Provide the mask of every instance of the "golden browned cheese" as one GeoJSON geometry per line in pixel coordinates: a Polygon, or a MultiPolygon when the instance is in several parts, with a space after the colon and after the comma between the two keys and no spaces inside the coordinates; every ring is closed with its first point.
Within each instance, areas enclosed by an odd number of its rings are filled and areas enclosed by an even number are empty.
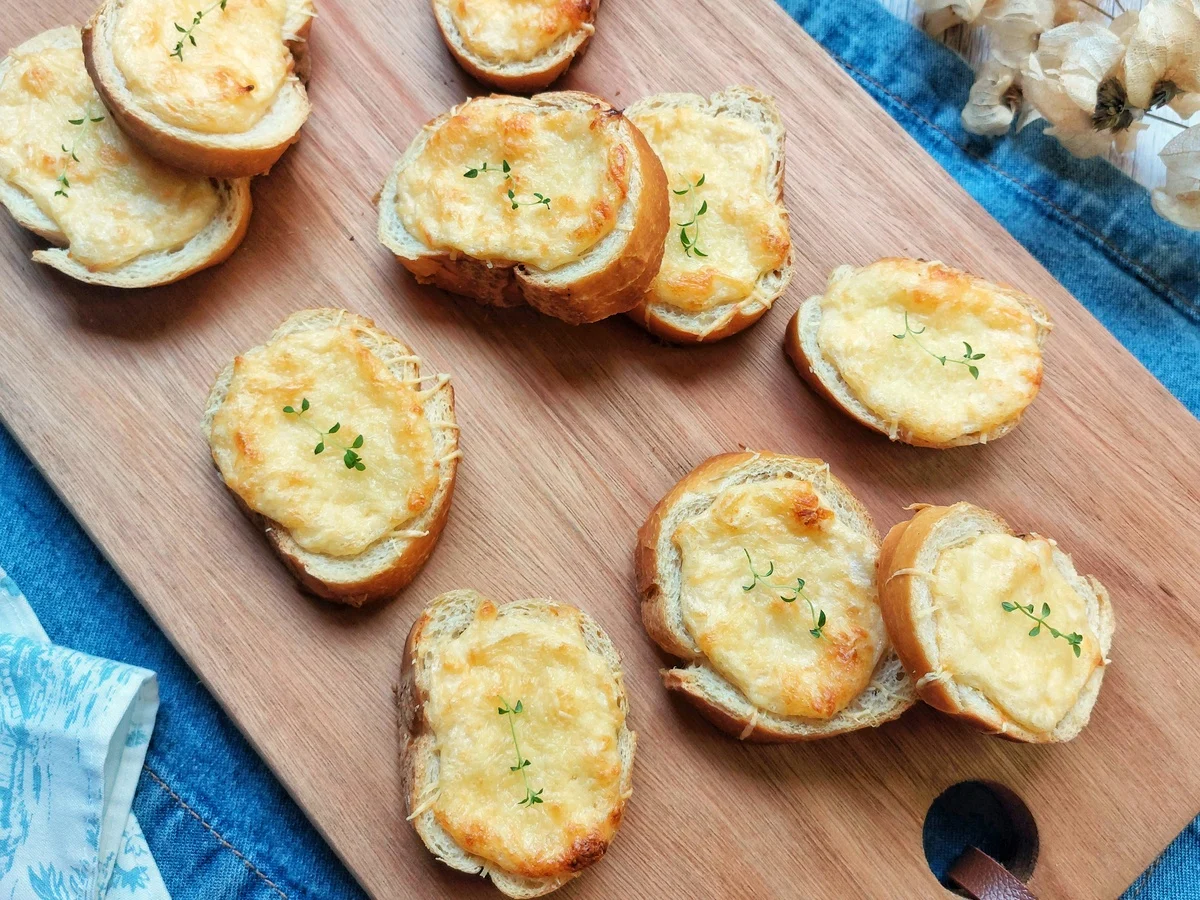
{"type": "Polygon", "coordinates": [[[428,507],[438,483],[432,433],[417,385],[401,379],[357,340],[351,328],[332,327],[289,334],[237,358],[227,397],[212,421],[211,441],[218,466],[227,484],[251,509],[282,525],[302,549],[338,557],[356,556],[399,530],[428,507]],[[366,469],[346,468],[342,457],[360,433],[364,442],[358,450],[366,469]],[[326,446],[321,454],[313,452],[320,442],[326,446]],[[298,415],[306,398],[310,409],[298,415]],[[322,436],[336,424],[337,433],[322,436]]]}
{"type": "Polygon", "coordinates": [[[111,47],[115,64],[138,103],[172,126],[213,134],[245,133],[259,123],[271,108],[291,69],[291,56],[282,36],[288,0],[229,0],[223,9],[219,2],[197,6],[197,0],[126,0],[120,8],[111,47]],[[193,22],[197,12],[204,12],[200,22],[193,22]],[[179,54],[173,53],[182,41],[179,54]]]}
{"type": "Polygon", "coordinates": [[[940,665],[957,683],[977,690],[1021,725],[1035,732],[1049,733],[1074,706],[1085,683],[1102,660],[1096,636],[1088,622],[1085,602],[1053,564],[1052,545],[1044,539],[1024,540],[1007,534],[985,534],[943,551],[936,562],[931,584],[940,665]],[[1029,634],[1037,624],[1019,610],[1005,611],[1004,603],[1033,605],[1033,615],[1042,616],[1044,603],[1051,609],[1036,637],[1029,634]],[[1065,635],[1082,634],[1081,655],[1077,658],[1066,640],[1052,636],[1051,627],[1065,635]]]}
{"type": "Polygon", "coordinates": [[[886,641],[875,583],[876,546],[843,522],[806,480],[779,478],[727,487],[707,510],[683,522],[673,534],[681,555],[682,576],[680,594],[684,623],[710,664],[756,706],[779,715],[831,719],[867,687],[886,641]],[[827,618],[820,637],[812,635],[822,610],[827,618]],[[798,579],[803,579],[803,590],[797,595],[798,579]],[[756,582],[753,571],[764,577],[756,582]]]}
{"type": "Polygon", "coordinates": [[[586,0],[451,0],[448,8],[465,47],[481,59],[500,64],[530,61],[550,48],[564,35],[572,33],[589,19],[590,3],[586,0]]]}
{"type": "Polygon", "coordinates": [[[760,277],[779,268],[787,258],[790,242],[785,212],[773,183],[773,150],[767,138],[756,125],[728,114],[716,115],[689,106],[644,109],[631,117],[661,159],[671,190],[672,230],[668,233],[662,266],[650,289],[656,301],[694,313],[745,299],[753,291],[760,277]],[[681,239],[680,229],[695,219],[696,226],[686,226],[686,235],[696,248],[689,252],[681,239]],[[687,190],[704,176],[703,185],[687,190]]]}
{"type": "Polygon", "coordinates": [[[617,682],[604,658],[586,647],[579,612],[571,607],[554,607],[527,615],[508,607],[501,615],[491,602],[480,604],[472,623],[429,661],[431,690],[425,710],[438,745],[439,775],[433,813],[438,823],[466,850],[511,872],[531,877],[559,874],[595,860],[604,850],[620,822],[622,764],[617,741],[624,723],[617,682]],[[540,803],[522,804],[530,791],[539,792],[540,803]],[[529,765],[518,771],[517,743],[529,765]],[[505,714],[499,711],[518,707],[521,712],[505,714]]]}
{"type": "Polygon", "coordinates": [[[537,110],[531,102],[515,98],[484,97],[467,102],[432,135],[417,157],[399,174],[395,207],[406,230],[427,246],[490,261],[512,261],[549,271],[576,260],[612,232],[628,189],[632,161],[620,141],[617,114],[593,109],[537,110]],[[538,203],[538,193],[551,202],[538,203]]]}
{"type": "Polygon", "coordinates": [[[822,301],[818,341],[822,354],[834,364],[853,396],[890,425],[939,442],[990,430],[1018,414],[1036,397],[1042,378],[1042,360],[1036,319],[1011,291],[939,264],[890,258],[856,270],[845,268],[836,272],[822,301]],[[982,358],[966,360],[968,344],[972,355],[983,354],[982,358]]]}
{"type": "Polygon", "coordinates": [[[134,147],[114,125],[86,73],[80,46],[51,47],[28,53],[10,53],[10,67],[0,86],[0,178],[25,192],[66,236],[73,259],[94,270],[112,270],[144,254],[181,247],[202,231],[214,217],[220,204],[216,189],[208,179],[183,173],[157,162],[134,147]]]}

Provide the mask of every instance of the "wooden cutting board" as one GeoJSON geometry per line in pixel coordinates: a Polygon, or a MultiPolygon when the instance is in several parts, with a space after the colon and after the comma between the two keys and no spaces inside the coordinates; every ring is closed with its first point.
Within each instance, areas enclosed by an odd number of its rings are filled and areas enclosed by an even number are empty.
{"type": "MultiPolygon", "coordinates": [[[[939,897],[923,857],[920,828],[931,799],[953,782],[980,778],[1008,785],[1033,809],[1042,841],[1032,887],[1042,897],[1115,898],[1200,808],[1200,692],[1193,688],[1200,655],[1197,559],[1200,425],[769,0],[732,3],[606,0],[593,49],[562,85],[598,92],[621,106],[648,92],[754,83],[778,96],[789,130],[788,186],[798,267],[791,291],[749,334],[700,350],[662,347],[622,318],[576,329],[524,310],[497,312],[417,286],[376,242],[373,197],[394,160],[422,123],[477,89],[449,62],[424,0],[323,0],[313,34],[315,112],[301,142],[254,191],[257,207],[248,240],[228,263],[171,288],[128,295],[83,287],[28,262],[39,241],[4,220],[0,252],[0,414],[159,623],[374,897],[491,896],[491,887],[438,865],[421,846],[400,811],[392,698],[404,635],[424,602],[450,587],[477,586],[499,600],[546,594],[592,611],[623,651],[634,726],[640,736],[634,796],[620,838],[604,861],[564,891],[562,897],[939,897]],[[1112,590],[1119,624],[1110,671],[1090,728],[1069,746],[1022,747],[977,735],[923,708],[879,730],[805,746],[746,746],[720,735],[662,691],[657,671],[664,662],[640,629],[631,568],[635,531],[654,502],[699,460],[743,445],[824,458],[860,494],[885,531],[912,501],[971,500],[999,511],[1017,526],[1053,535],[1112,590]],[[214,373],[299,307],[338,304],[372,317],[454,376],[465,456],[451,520],[428,568],[396,601],[356,613],[302,597],[216,478],[197,424],[214,373]],[[887,255],[936,257],[1044,297],[1058,322],[1048,350],[1046,388],[1019,431],[995,445],[938,453],[894,445],[836,415],[801,385],[779,348],[785,320],[835,265],[887,255]]],[[[90,13],[87,0],[11,5],[0,19],[0,48],[90,13]]]]}

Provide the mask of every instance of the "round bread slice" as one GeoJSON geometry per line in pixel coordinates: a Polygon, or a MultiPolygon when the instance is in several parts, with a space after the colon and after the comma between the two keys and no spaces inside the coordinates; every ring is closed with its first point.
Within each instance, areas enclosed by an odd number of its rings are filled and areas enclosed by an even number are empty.
{"type": "MultiPolygon", "coordinates": [[[[640,132],[622,114],[600,98],[581,92],[552,92],[525,98],[494,95],[465,102],[428,123],[407,149],[387,179],[379,198],[379,239],[418,280],[490,305],[505,307],[527,303],[542,312],[572,324],[590,323],[630,309],[637,304],[661,264],[669,216],[666,179],[660,162],[640,132]],[[473,256],[461,247],[428,245],[406,228],[396,204],[402,174],[418,161],[435,135],[450,122],[460,123],[480,113],[521,118],[520,139],[540,116],[563,113],[592,132],[612,134],[612,141],[606,146],[606,173],[624,195],[616,209],[596,207],[597,217],[614,217],[612,229],[569,261],[546,268],[516,263],[500,254],[473,256]]],[[[509,160],[492,158],[489,172],[475,168],[487,160],[465,155],[448,183],[461,181],[475,191],[500,191],[521,173],[496,168],[509,160]]],[[[552,190],[542,187],[542,192],[551,195],[547,206],[518,210],[523,215],[558,216],[552,190]]],[[[535,197],[536,183],[509,199],[515,202],[535,197]]],[[[448,198],[441,196],[442,208],[455,212],[448,198]]],[[[498,207],[507,210],[505,197],[497,196],[498,207]]],[[[472,153],[487,153],[487,148],[470,147],[472,153]]],[[[554,161],[539,160],[549,171],[554,161]]],[[[504,144],[493,150],[504,155],[504,144]]],[[[473,217],[469,209],[461,215],[473,217]]]]}
{"type": "MultiPolygon", "coordinates": [[[[266,174],[291,144],[295,143],[311,109],[305,86],[309,70],[307,38],[316,12],[311,0],[289,0],[280,38],[291,54],[291,69],[266,113],[248,130],[238,133],[212,133],[168,122],[151,110],[134,95],[114,59],[113,42],[121,13],[128,0],[105,0],[82,31],[85,62],[100,95],[122,130],[151,155],[186,171],[225,179],[266,174]]],[[[207,15],[219,15],[222,10],[213,9],[207,15]]],[[[163,54],[170,54],[170,48],[164,45],[163,54]]]]}
{"type": "MultiPolygon", "coordinates": [[[[263,529],[269,543],[304,588],[322,598],[353,606],[393,596],[413,579],[429,557],[443,529],[450,510],[460,453],[453,392],[448,376],[429,372],[415,352],[405,343],[377,328],[371,320],[340,309],[312,309],[295,312],[276,329],[267,343],[248,352],[258,351],[292,334],[338,329],[352,336],[359,346],[382,362],[398,380],[413,385],[421,415],[430,425],[436,485],[416,515],[354,556],[338,555],[305,549],[287,528],[252,508],[233,485],[225,481],[244,512],[263,529]]],[[[220,473],[234,470],[235,448],[219,439],[213,422],[227,400],[233,380],[235,363],[230,363],[218,376],[207,402],[202,426],[220,473]]],[[[330,453],[316,458],[333,473],[342,465],[335,447],[329,446],[330,453]]],[[[372,465],[372,439],[364,445],[355,444],[367,466],[372,465]]],[[[317,437],[329,426],[322,418],[312,440],[332,443],[337,438],[317,437]]],[[[354,424],[347,420],[345,442],[349,443],[354,424]]],[[[239,433],[233,442],[235,446],[243,444],[239,433]]],[[[315,409],[311,420],[321,413],[315,409]]]]}
{"type": "MultiPolygon", "coordinates": [[[[873,570],[880,540],[868,512],[822,461],[762,452],[743,452],[712,457],[687,475],[658,503],[637,535],[636,566],[642,621],[650,637],[666,652],[688,662],[688,666],[661,671],[666,689],[679,693],[718,728],[743,740],[758,742],[787,742],[825,738],[895,720],[916,701],[912,684],[888,642],[878,613],[873,570]],[[780,596],[770,598],[771,614],[798,616],[800,634],[778,628],[772,636],[780,646],[787,641],[789,659],[799,659],[802,653],[829,653],[857,677],[870,676],[858,694],[848,697],[842,671],[822,672],[814,696],[840,689],[840,702],[827,701],[826,716],[785,715],[765,708],[718,670],[689,626],[682,597],[685,584],[684,559],[676,535],[734,491],[757,485],[778,485],[777,493],[795,488],[795,499],[784,498],[784,515],[793,515],[808,528],[822,529],[822,522],[841,523],[856,539],[862,558],[846,559],[847,578],[859,582],[863,601],[872,608],[858,620],[825,616],[816,578],[801,579],[796,591],[798,572],[784,570],[777,559],[746,560],[743,590],[772,589],[780,596]],[[863,671],[859,661],[864,645],[875,664],[863,671]],[[785,583],[758,585],[771,576],[785,583]]],[[[797,694],[804,685],[794,684],[796,671],[765,667],[756,659],[758,681],[771,687],[788,683],[797,694]]],[[[739,521],[751,526],[762,520],[753,508],[738,513],[739,521]]],[[[744,629],[729,621],[733,634],[756,634],[757,624],[746,620],[744,629]]],[[[828,599],[847,606],[854,600],[829,592],[828,599]]],[[[720,646],[709,640],[709,652],[720,646]]]]}
{"type": "MultiPolygon", "coordinates": [[[[433,12],[445,43],[460,66],[469,74],[481,82],[503,91],[517,93],[529,93],[545,88],[565,72],[575,58],[583,54],[595,30],[594,22],[601,0],[551,0],[541,8],[521,7],[504,0],[494,4],[489,16],[493,19],[506,18],[513,29],[545,30],[545,16],[558,17],[551,22],[554,28],[561,22],[566,29],[551,44],[532,55],[524,56],[515,50],[503,59],[487,57],[473,50],[464,35],[454,8],[467,0],[432,0],[433,12]],[[515,21],[519,9],[532,10],[537,14],[527,17],[528,21],[515,21]]],[[[471,0],[479,9],[477,13],[485,13],[487,6],[471,0]]]]}
{"type": "MultiPolygon", "coordinates": [[[[33,261],[52,267],[79,281],[101,286],[132,289],[165,285],[225,261],[240,244],[248,229],[252,208],[249,179],[224,180],[215,183],[219,205],[209,224],[181,247],[147,253],[112,269],[91,269],[71,255],[68,238],[57,222],[40,207],[34,197],[16,184],[0,177],[0,201],[18,224],[54,244],[56,248],[33,251],[33,261]]],[[[80,46],[80,30],[73,26],[65,26],[42,33],[19,46],[13,53],[29,54],[52,48],[69,50],[80,46]]],[[[12,68],[12,54],[0,61],[0,86],[12,68]]],[[[126,152],[137,153],[131,146],[126,152]]]]}
{"type": "Polygon", "coordinates": [[[534,898],[558,889],[602,857],[615,835],[631,792],[636,735],[627,725],[628,706],[618,652],[594,619],[576,608],[537,598],[498,605],[472,590],[456,590],[438,596],[416,619],[405,645],[397,698],[403,793],[409,820],[431,853],[456,871],[489,876],[498,889],[511,898],[534,898]],[[561,854],[528,853],[508,827],[566,847],[561,854]],[[511,669],[505,660],[543,632],[550,651],[513,656],[511,669]],[[471,674],[477,668],[487,681],[478,689],[470,685],[471,674]],[[559,697],[547,720],[541,698],[559,697]],[[455,676],[442,702],[439,679],[455,676]],[[513,690],[517,695],[491,695],[492,690],[513,690]],[[581,835],[572,838],[568,826],[581,835]]]}
{"type": "Polygon", "coordinates": [[[1049,313],[1038,300],[1014,289],[996,285],[938,262],[887,257],[862,268],[843,266],[832,272],[825,294],[806,299],[787,326],[784,347],[801,377],[822,397],[855,420],[895,440],[917,446],[941,449],[993,441],[1013,430],[1041,387],[1043,345],[1052,327],[1049,313]],[[835,311],[837,354],[828,345],[827,310],[835,311]]]}
{"type": "MultiPolygon", "coordinates": [[[[663,265],[642,302],[628,315],[656,336],[677,343],[713,342],[740,332],[762,317],[789,285],[794,267],[794,252],[789,234],[787,209],[783,206],[786,130],[773,97],[751,86],[733,86],[706,98],[696,94],[672,93],[649,96],[626,109],[625,114],[645,135],[662,160],[672,193],[674,228],[667,234],[663,265]],[[769,260],[738,299],[713,303],[713,293],[729,281],[744,277],[744,272],[732,272],[727,256],[707,238],[712,217],[721,214],[722,207],[732,208],[732,222],[724,224],[723,232],[742,230],[746,245],[769,260]],[[680,109],[698,113],[689,129],[679,123],[680,109]],[[671,293],[688,292],[690,309],[677,303],[671,293]],[[747,207],[758,209],[759,218],[744,224],[747,207]],[[703,203],[699,217],[692,203],[697,198],[703,203]],[[719,132],[723,128],[735,129],[732,138],[719,132]],[[695,220],[700,231],[681,225],[695,220]],[[682,243],[694,237],[701,247],[682,243]],[[692,182],[702,178],[705,183],[692,189],[692,182]]],[[[751,260],[738,260],[738,267],[749,265],[751,260]]],[[[732,251],[743,249],[734,241],[732,251]]]]}
{"type": "Polygon", "coordinates": [[[1087,725],[1107,667],[1115,621],[1107,589],[1095,578],[1078,574],[1070,557],[1041,535],[1015,535],[1006,522],[993,513],[961,501],[949,507],[917,506],[915,517],[892,528],[885,539],[879,562],[879,581],[884,619],[890,637],[922,700],[982,731],[1020,742],[1040,743],[1070,741],[1087,725]],[[942,621],[946,599],[940,595],[935,571],[945,552],[966,546],[983,536],[1000,536],[1039,546],[1044,554],[1042,566],[1056,573],[1055,580],[1077,595],[1087,618],[1085,631],[1065,633],[1054,626],[1064,624],[1061,603],[1053,603],[1046,613],[1047,598],[1021,590],[1004,602],[985,590],[985,572],[970,572],[977,582],[963,599],[974,612],[990,616],[982,621],[986,642],[1014,640],[1022,653],[1037,653],[1039,658],[1015,659],[983,644],[977,636],[966,645],[960,638],[945,644],[950,626],[942,621]],[[1042,692],[1052,680],[1036,668],[1048,653],[1063,667],[1092,665],[1068,710],[1050,727],[1037,729],[1015,718],[978,686],[987,682],[979,670],[1002,665],[1006,679],[1032,672],[1028,679],[1042,692]],[[959,659],[964,650],[982,657],[972,668],[971,683],[948,668],[943,644],[959,659]],[[994,602],[994,610],[980,606],[994,602]],[[1047,621],[1037,625],[1035,615],[1047,621]],[[1079,647],[1071,646],[1077,634],[1079,647]]]}

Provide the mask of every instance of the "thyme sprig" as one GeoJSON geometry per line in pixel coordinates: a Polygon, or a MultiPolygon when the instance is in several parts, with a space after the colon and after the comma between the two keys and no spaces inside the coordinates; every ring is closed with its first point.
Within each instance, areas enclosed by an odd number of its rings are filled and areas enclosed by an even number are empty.
{"type": "Polygon", "coordinates": [[[707,177],[702,173],[698,180],[694,183],[689,181],[686,188],[672,191],[676,196],[690,195],[690,203],[691,217],[687,222],[677,223],[680,228],[680,240],[686,256],[690,257],[694,254],[699,257],[707,257],[706,253],[698,247],[700,224],[700,218],[708,212],[707,200],[703,201],[697,210],[696,203],[696,189],[704,185],[707,177]]]}
{"type": "Polygon", "coordinates": [[[911,327],[907,310],[904,314],[905,332],[892,336],[900,341],[910,337],[926,353],[935,359],[944,367],[948,362],[965,366],[973,378],[979,380],[979,369],[973,362],[984,358],[986,354],[982,353],[975,353],[971,345],[964,341],[965,351],[961,359],[951,359],[944,355],[937,354],[924,345],[918,336],[922,334],[927,330],[926,326],[921,326],[919,330],[915,330],[911,327]]]}
{"type": "Polygon", "coordinates": [[[531,763],[530,759],[525,758],[521,751],[515,728],[515,722],[516,716],[523,712],[523,702],[519,699],[513,707],[502,697],[500,697],[502,705],[496,710],[500,716],[509,716],[508,721],[516,754],[517,764],[509,767],[510,771],[515,772],[519,771],[522,775],[525,791],[525,797],[518,802],[518,806],[530,806],[544,802],[541,797],[544,788],[533,791],[529,783],[527,770],[531,763]]]}
{"type": "Polygon", "coordinates": [[[223,12],[226,8],[228,0],[218,0],[205,9],[196,11],[190,25],[186,28],[178,23],[174,23],[175,30],[182,35],[170,56],[182,62],[185,45],[189,42],[192,47],[198,46],[193,32],[204,17],[218,8],[223,12]]]}
{"type": "Polygon", "coordinates": [[[1024,605],[1006,601],[1001,604],[1004,611],[1009,612],[1019,611],[1028,618],[1036,623],[1028,633],[1030,637],[1037,637],[1044,626],[1048,629],[1053,638],[1062,638],[1070,645],[1076,658],[1080,657],[1083,636],[1078,633],[1064,634],[1046,622],[1051,613],[1051,608],[1048,603],[1043,603],[1040,616],[1034,615],[1034,608],[1032,604],[1024,605]]]}
{"type": "Polygon", "coordinates": [[[294,415],[315,433],[319,435],[319,440],[314,449],[314,455],[319,455],[325,451],[327,442],[343,451],[343,461],[347,469],[362,471],[366,468],[361,456],[356,451],[364,445],[364,436],[360,433],[349,447],[329,439],[330,436],[339,433],[341,427],[340,422],[335,422],[328,430],[323,431],[301,418],[310,408],[310,404],[307,398],[303,398],[299,411],[290,405],[283,407],[283,412],[288,415],[294,415]]]}
{"type": "Polygon", "coordinates": [[[743,591],[748,593],[756,588],[760,583],[775,592],[791,592],[791,597],[784,593],[777,594],[784,603],[791,603],[803,596],[809,608],[814,626],[808,631],[814,638],[821,639],[827,620],[824,610],[817,610],[811,599],[804,592],[806,581],[802,578],[797,577],[794,585],[776,585],[766,581],[774,574],[774,562],[769,560],[768,569],[765,573],[758,573],[747,549],[743,548],[752,578],[751,582],[742,586],[743,591]]]}
{"type": "Polygon", "coordinates": [[[511,178],[511,166],[507,160],[502,160],[501,165],[498,167],[486,161],[476,168],[469,168],[464,174],[464,178],[475,178],[482,173],[492,173],[501,172],[506,180],[511,178]]]}
{"type": "MultiPolygon", "coordinates": [[[[505,158],[499,166],[486,161],[478,166],[467,169],[463,177],[471,179],[477,178],[481,174],[502,174],[505,181],[512,180],[512,169],[510,164],[505,158]]],[[[549,208],[552,199],[538,192],[534,192],[532,200],[518,200],[514,189],[509,189],[506,193],[512,209],[516,210],[523,206],[544,206],[549,208]]]]}
{"type": "Polygon", "coordinates": [[[62,152],[67,155],[68,159],[64,161],[63,168],[56,180],[59,185],[53,196],[68,198],[71,186],[68,176],[68,169],[72,161],[77,163],[80,161],[76,151],[79,140],[86,130],[86,125],[98,123],[104,120],[105,116],[101,115],[93,115],[89,107],[81,117],[67,120],[69,124],[76,127],[75,136],[69,149],[65,144],[60,145],[62,152]]]}

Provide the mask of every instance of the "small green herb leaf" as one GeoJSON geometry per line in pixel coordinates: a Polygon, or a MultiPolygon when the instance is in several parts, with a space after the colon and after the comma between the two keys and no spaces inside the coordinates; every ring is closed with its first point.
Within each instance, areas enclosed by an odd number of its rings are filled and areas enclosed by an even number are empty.
{"type": "MultiPolygon", "coordinates": [[[[286,415],[294,415],[319,437],[319,441],[315,446],[313,451],[314,455],[320,455],[325,451],[327,438],[339,432],[341,427],[340,422],[335,422],[329,429],[322,431],[302,417],[310,408],[310,401],[303,397],[299,411],[291,404],[282,407],[282,412],[286,415]]],[[[365,464],[359,454],[355,451],[363,446],[364,440],[363,434],[359,434],[351,446],[347,447],[334,441],[328,442],[343,451],[343,461],[346,468],[365,472],[365,464]]]]}
{"type": "Polygon", "coordinates": [[[1040,616],[1034,615],[1034,604],[1024,605],[1006,601],[1001,604],[1003,610],[1008,613],[1019,611],[1035,623],[1028,633],[1029,637],[1038,637],[1044,625],[1054,639],[1064,639],[1071,647],[1075,657],[1079,658],[1081,654],[1082,635],[1078,633],[1064,634],[1049,624],[1046,620],[1051,614],[1051,607],[1047,602],[1043,602],[1040,616]]]}
{"type": "Polygon", "coordinates": [[[964,341],[965,353],[961,359],[950,359],[946,356],[937,354],[924,345],[917,336],[926,332],[926,326],[921,326],[918,330],[912,327],[909,320],[909,314],[905,310],[904,315],[905,330],[901,333],[893,333],[893,337],[898,340],[903,340],[910,337],[919,348],[937,361],[944,367],[949,362],[964,366],[972,377],[978,381],[979,375],[979,368],[971,362],[984,358],[985,354],[981,353],[974,353],[972,346],[964,341]]]}
{"type": "Polygon", "coordinates": [[[794,584],[782,585],[770,584],[767,580],[774,574],[774,562],[769,560],[767,572],[763,573],[757,572],[748,550],[743,547],[743,553],[750,571],[752,581],[742,585],[743,591],[748,593],[761,584],[773,590],[784,603],[790,604],[803,597],[808,605],[813,625],[809,633],[816,638],[821,638],[826,621],[825,612],[816,608],[811,599],[804,592],[806,584],[805,579],[797,577],[794,584]]]}
{"type": "Polygon", "coordinates": [[[699,218],[708,212],[708,201],[703,201],[697,210],[696,203],[696,190],[706,182],[703,173],[695,183],[689,181],[686,187],[682,189],[671,189],[676,196],[690,195],[690,202],[691,216],[687,221],[675,223],[680,227],[680,240],[686,256],[706,257],[708,255],[698,247],[700,225],[699,218]]]}

